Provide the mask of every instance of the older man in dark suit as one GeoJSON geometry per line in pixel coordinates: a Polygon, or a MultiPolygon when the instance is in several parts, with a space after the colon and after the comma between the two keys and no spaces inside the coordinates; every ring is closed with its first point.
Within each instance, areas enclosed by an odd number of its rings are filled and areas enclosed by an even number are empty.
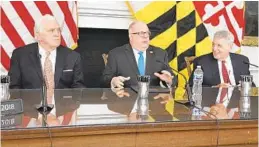
{"type": "Polygon", "coordinates": [[[166,51],[149,45],[150,39],[150,32],[148,27],[144,22],[136,21],[129,25],[129,39],[130,43],[114,49],[109,52],[108,61],[105,69],[103,73],[103,78],[102,80],[105,86],[110,86],[113,88],[118,88],[120,89],[125,87],[129,87],[133,85],[137,85],[137,75],[151,75],[151,80],[150,84],[154,86],[158,86],[161,81],[164,81],[165,85],[171,85],[173,82],[173,74],[168,64],[168,59],[166,51]]]}
{"type": "Polygon", "coordinates": [[[34,32],[35,34],[35,38],[38,43],[34,43],[14,50],[11,59],[11,65],[9,73],[10,77],[10,88],[15,89],[34,89],[41,88],[43,84],[46,84],[47,90],[53,93],[53,89],[72,88],[77,88],[84,87],[83,80],[83,75],[81,69],[80,59],[80,55],[68,48],[64,47],[60,45],[61,41],[61,32],[60,27],[56,20],[53,16],[47,14],[41,17],[35,24],[34,32]]]}
{"type": "MultiPolygon", "coordinates": [[[[249,65],[244,63],[249,63],[249,59],[246,57],[242,55],[238,54],[230,53],[234,41],[234,37],[233,36],[230,32],[222,30],[215,33],[213,41],[213,44],[212,53],[201,56],[195,59],[193,63],[194,71],[198,65],[200,65],[204,73],[203,80],[203,86],[214,86],[225,87],[231,85],[238,85],[240,80],[241,80],[241,75],[250,75],[249,69],[249,65]]],[[[193,72],[192,74],[189,81],[191,86],[193,83],[193,72]]]]}

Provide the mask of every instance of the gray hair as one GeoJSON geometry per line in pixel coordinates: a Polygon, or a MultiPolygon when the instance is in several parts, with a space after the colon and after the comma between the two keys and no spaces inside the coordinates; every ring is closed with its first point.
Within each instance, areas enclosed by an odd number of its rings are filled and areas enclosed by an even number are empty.
{"type": "Polygon", "coordinates": [[[228,31],[224,30],[219,30],[221,31],[217,31],[214,35],[214,38],[223,38],[227,40],[229,44],[233,44],[234,42],[234,36],[232,35],[233,34],[228,31]]]}
{"type": "Polygon", "coordinates": [[[44,20],[55,20],[56,21],[55,17],[49,14],[45,14],[47,15],[44,15],[41,17],[36,21],[35,20],[34,31],[35,34],[42,31],[43,30],[42,23],[44,20]]]}
{"type": "Polygon", "coordinates": [[[134,26],[135,25],[139,23],[142,23],[146,25],[146,23],[142,21],[136,20],[134,21],[129,25],[128,30],[129,35],[131,32],[130,31],[134,26]]]}

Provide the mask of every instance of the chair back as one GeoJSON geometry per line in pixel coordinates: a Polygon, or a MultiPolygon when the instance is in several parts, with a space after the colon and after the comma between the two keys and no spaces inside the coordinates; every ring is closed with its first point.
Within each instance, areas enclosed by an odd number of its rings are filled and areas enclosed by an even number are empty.
{"type": "Polygon", "coordinates": [[[102,57],[104,61],[105,66],[106,66],[108,59],[108,54],[103,53],[102,56],[102,57]]]}
{"type": "Polygon", "coordinates": [[[197,56],[188,56],[190,57],[186,57],[184,58],[186,63],[188,74],[189,78],[190,77],[192,72],[192,68],[191,65],[193,61],[196,57],[197,56]]]}

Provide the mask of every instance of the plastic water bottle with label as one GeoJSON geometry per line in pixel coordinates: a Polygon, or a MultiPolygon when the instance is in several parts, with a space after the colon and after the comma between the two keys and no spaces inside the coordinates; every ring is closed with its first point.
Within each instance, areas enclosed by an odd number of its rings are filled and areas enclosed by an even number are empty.
{"type": "MultiPolygon", "coordinates": [[[[197,66],[197,67],[194,72],[193,79],[192,95],[192,99],[195,103],[196,107],[202,108],[201,107],[202,97],[202,88],[203,76],[203,72],[201,68],[201,66],[197,66]]],[[[193,111],[193,115],[200,115],[200,111],[196,108],[194,108],[193,111]]]]}

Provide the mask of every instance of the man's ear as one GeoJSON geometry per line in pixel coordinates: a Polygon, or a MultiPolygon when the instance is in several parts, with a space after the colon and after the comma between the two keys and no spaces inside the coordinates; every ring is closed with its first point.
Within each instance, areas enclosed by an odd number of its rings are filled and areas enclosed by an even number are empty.
{"type": "Polygon", "coordinates": [[[231,51],[234,43],[230,43],[232,44],[229,44],[229,51],[231,51]]]}
{"type": "Polygon", "coordinates": [[[40,41],[40,36],[38,32],[34,32],[34,36],[36,37],[34,37],[36,41],[40,41]]]}
{"type": "Polygon", "coordinates": [[[129,40],[132,40],[132,36],[133,35],[129,34],[129,40]]]}

